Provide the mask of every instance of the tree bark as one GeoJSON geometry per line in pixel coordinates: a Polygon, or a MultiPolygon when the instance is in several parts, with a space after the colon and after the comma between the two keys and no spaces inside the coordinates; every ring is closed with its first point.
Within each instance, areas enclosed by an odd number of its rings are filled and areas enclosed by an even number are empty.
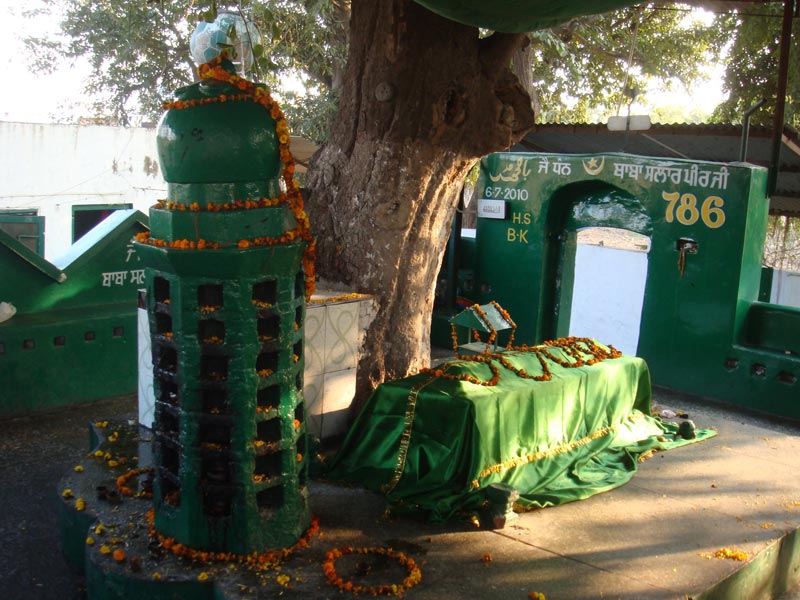
{"type": "Polygon", "coordinates": [[[353,0],[352,5],[349,52],[338,116],[328,142],[312,160],[308,172],[308,211],[318,243],[317,271],[327,278],[345,283],[356,291],[375,295],[379,310],[368,331],[359,362],[357,389],[352,411],[359,411],[369,393],[381,382],[410,375],[429,363],[429,335],[435,283],[463,179],[473,161],[488,153],[509,147],[529,130],[534,120],[530,99],[510,70],[511,56],[525,38],[525,34],[496,34],[480,40],[477,29],[440,18],[410,0],[353,0]]]}
{"type": "Polygon", "coordinates": [[[538,90],[534,87],[532,66],[533,58],[533,49],[528,36],[513,55],[511,67],[512,71],[522,86],[531,98],[531,105],[535,115],[541,114],[541,105],[538,90]]]}

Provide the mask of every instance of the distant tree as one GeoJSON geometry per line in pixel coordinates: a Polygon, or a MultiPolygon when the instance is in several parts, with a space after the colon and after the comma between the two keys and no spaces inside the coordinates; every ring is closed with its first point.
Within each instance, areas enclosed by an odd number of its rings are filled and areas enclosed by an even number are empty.
{"type": "Polygon", "coordinates": [[[338,97],[341,92],[349,36],[350,0],[260,0],[244,3],[263,33],[265,50],[259,61],[261,78],[278,91],[283,100],[282,105],[294,132],[320,144],[327,139],[330,119],[335,115],[338,97]],[[284,83],[296,77],[305,89],[305,94],[286,90],[284,83]]]}
{"type": "MultiPolygon", "coordinates": [[[[685,19],[690,6],[650,3],[599,15],[576,18],[556,28],[530,33],[530,43],[515,61],[515,71],[532,97],[540,121],[585,121],[612,114],[620,104],[626,82],[646,93],[647,79],[672,80],[689,87],[697,78],[703,65],[716,60],[725,42],[730,39],[735,22],[721,18],[710,24],[688,23],[685,19]],[[528,73],[519,68],[519,60],[524,58],[528,73]]],[[[91,62],[94,70],[86,92],[96,98],[97,113],[121,123],[153,122],[159,117],[161,103],[177,87],[191,82],[194,76],[188,50],[188,36],[198,19],[212,19],[218,3],[213,0],[128,2],[123,0],[43,0],[49,6],[66,5],[62,28],[67,40],[63,43],[39,39],[28,40],[36,70],[52,67],[60,55],[91,62]]],[[[294,131],[320,143],[325,140],[340,91],[348,41],[350,0],[244,0],[228,4],[250,15],[263,32],[265,52],[259,62],[259,76],[278,92],[294,131]],[[286,88],[285,82],[299,78],[307,93],[299,94],[286,88]]]]}
{"type": "MultiPolygon", "coordinates": [[[[63,40],[26,39],[34,70],[45,71],[53,68],[64,58],[90,61],[93,69],[86,86],[87,95],[95,99],[95,109],[105,120],[125,125],[156,121],[161,114],[163,101],[170,98],[174,90],[195,80],[194,68],[189,51],[189,36],[199,20],[215,18],[217,3],[213,0],[154,0],[131,2],[124,0],[43,0],[46,11],[56,12],[64,5],[62,26],[63,40]]],[[[263,34],[264,51],[258,61],[256,77],[269,84],[284,100],[283,105],[295,132],[321,143],[327,134],[327,120],[335,111],[335,95],[340,85],[348,34],[349,0],[262,0],[258,2],[231,3],[235,10],[244,11],[253,19],[263,34]],[[299,78],[309,92],[301,97],[282,86],[294,78],[299,78]]],[[[30,18],[38,18],[43,9],[27,11],[30,18]]]]}
{"type": "Polygon", "coordinates": [[[800,272],[800,218],[788,216],[771,215],[769,219],[763,257],[764,264],[779,270],[800,272]]]}
{"type": "MultiPolygon", "coordinates": [[[[724,122],[741,123],[743,113],[762,98],[768,99],[766,105],[751,116],[751,122],[755,124],[772,125],[776,103],[782,15],[782,2],[754,3],[746,8],[724,16],[721,21],[725,30],[731,33],[731,42],[723,86],[729,97],[715,110],[714,119],[724,122]]],[[[784,122],[800,129],[800,31],[795,17],[790,53],[786,108],[784,122]]]]}
{"type": "MultiPolygon", "coordinates": [[[[35,55],[39,66],[44,69],[56,64],[65,57],[77,61],[82,60],[91,62],[92,73],[86,84],[86,94],[93,99],[97,115],[121,124],[137,124],[143,120],[153,120],[161,111],[161,104],[175,88],[192,82],[192,66],[189,60],[188,37],[185,23],[187,7],[183,2],[136,2],[89,0],[67,2],[61,27],[67,39],[43,44],[38,39],[29,39],[26,43],[35,55]]],[[[55,11],[62,5],[58,0],[44,0],[45,6],[55,11]]]]}
{"type": "Polygon", "coordinates": [[[703,66],[717,61],[731,32],[719,27],[718,18],[709,24],[687,19],[691,6],[661,3],[647,3],[603,14],[576,18],[556,28],[531,33],[533,79],[542,109],[539,122],[586,122],[612,114],[628,101],[623,94],[626,87],[637,87],[641,94],[646,95],[649,79],[669,81],[688,88],[701,76],[703,66]]]}

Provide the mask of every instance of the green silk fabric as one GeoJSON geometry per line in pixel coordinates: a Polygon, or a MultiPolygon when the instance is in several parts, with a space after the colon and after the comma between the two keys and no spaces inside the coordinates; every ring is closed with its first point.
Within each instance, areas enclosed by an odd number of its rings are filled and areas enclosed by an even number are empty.
{"type": "MultiPolygon", "coordinates": [[[[642,359],[625,355],[589,366],[566,368],[548,360],[553,379],[542,383],[521,377],[493,361],[501,373],[497,386],[485,386],[423,374],[380,385],[367,402],[329,466],[328,477],[383,492],[393,511],[417,513],[434,521],[447,521],[462,511],[474,511],[484,504],[484,488],[493,483],[506,483],[520,492],[519,504],[527,508],[550,506],[581,499],[625,484],[636,473],[638,456],[653,449],[663,450],[715,435],[712,430],[698,430],[695,440],[679,439],[675,425],[650,416],[651,388],[648,367],[642,359]]],[[[449,374],[469,373],[484,381],[492,378],[488,365],[457,359],[439,367],[449,374]]],[[[512,365],[534,376],[543,373],[537,357],[529,352],[503,352],[512,365]]],[[[550,349],[554,356],[568,358],[560,350],[550,349]]]]}
{"type": "Polygon", "coordinates": [[[598,14],[638,3],[630,0],[495,0],[491,1],[481,0],[416,0],[417,3],[446,18],[464,24],[502,32],[517,33],[535,31],[552,27],[578,16],[598,14]]]}

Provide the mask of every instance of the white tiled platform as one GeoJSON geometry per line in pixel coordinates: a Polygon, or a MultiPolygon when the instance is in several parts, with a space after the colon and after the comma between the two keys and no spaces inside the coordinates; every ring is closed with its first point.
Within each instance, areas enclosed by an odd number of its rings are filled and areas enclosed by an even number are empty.
{"type": "MultiPolygon", "coordinates": [[[[346,432],[347,412],[355,393],[357,360],[361,341],[374,314],[374,306],[371,296],[349,294],[336,291],[322,291],[313,296],[306,310],[304,346],[304,395],[309,431],[323,439],[342,435],[346,432]]],[[[151,352],[146,310],[139,309],[139,423],[152,428],[155,402],[153,390],[151,352]]]]}
{"type": "Polygon", "coordinates": [[[306,310],[304,392],[309,431],[322,439],[345,434],[347,425],[347,413],[355,393],[356,371],[360,342],[371,319],[373,303],[371,297],[345,298],[339,292],[321,292],[313,297],[306,310]]]}

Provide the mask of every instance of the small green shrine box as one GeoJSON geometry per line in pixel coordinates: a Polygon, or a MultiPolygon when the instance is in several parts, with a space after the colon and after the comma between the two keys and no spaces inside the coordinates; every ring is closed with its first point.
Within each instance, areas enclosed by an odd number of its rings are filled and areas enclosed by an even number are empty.
{"type": "MultiPolygon", "coordinates": [[[[514,327],[501,313],[497,306],[493,303],[489,303],[481,306],[474,305],[469,307],[450,319],[452,326],[465,328],[470,331],[474,330],[488,334],[495,333],[491,346],[497,347],[496,334],[514,327]]],[[[470,352],[474,352],[478,346],[483,345],[478,343],[469,343],[461,347],[470,352]]],[[[487,344],[487,348],[491,345],[487,344]]]]}
{"type": "Polygon", "coordinates": [[[456,325],[489,333],[493,330],[498,332],[504,330],[512,328],[512,324],[507,321],[501,314],[494,304],[486,304],[479,307],[482,314],[479,314],[474,307],[469,307],[451,319],[451,322],[456,325]]]}

